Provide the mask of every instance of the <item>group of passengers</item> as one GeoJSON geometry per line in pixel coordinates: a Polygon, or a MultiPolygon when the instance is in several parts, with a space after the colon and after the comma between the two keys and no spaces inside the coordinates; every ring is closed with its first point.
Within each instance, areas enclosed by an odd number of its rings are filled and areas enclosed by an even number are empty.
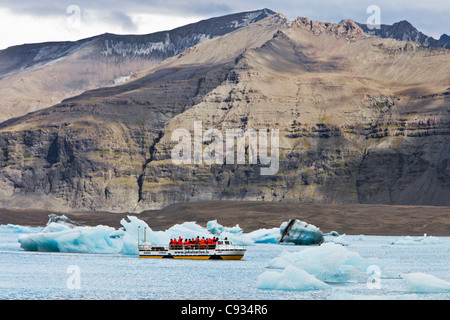
{"type": "Polygon", "coordinates": [[[169,244],[171,249],[183,249],[181,248],[190,249],[214,249],[217,243],[218,239],[218,238],[214,237],[212,238],[208,238],[202,237],[201,239],[198,235],[196,238],[186,239],[181,238],[183,237],[179,237],[177,241],[177,238],[171,239],[169,244]]]}

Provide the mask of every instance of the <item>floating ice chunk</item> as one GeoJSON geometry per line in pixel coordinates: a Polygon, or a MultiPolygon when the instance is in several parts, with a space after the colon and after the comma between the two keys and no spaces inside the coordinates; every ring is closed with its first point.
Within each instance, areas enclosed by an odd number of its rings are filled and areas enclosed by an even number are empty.
{"type": "Polygon", "coordinates": [[[280,238],[279,242],[291,242],[295,244],[302,245],[318,244],[324,241],[323,233],[315,226],[299,220],[295,220],[291,219],[291,220],[282,223],[280,227],[280,238]]]}
{"type": "Polygon", "coordinates": [[[73,228],[75,227],[71,226],[70,226],[66,224],[54,222],[50,222],[42,231],[43,233],[47,233],[58,232],[72,229],[73,228]]]}
{"type": "Polygon", "coordinates": [[[250,238],[248,234],[242,233],[243,234],[238,234],[223,232],[220,237],[220,238],[224,239],[225,237],[233,243],[233,244],[238,245],[249,246],[254,245],[255,242],[250,238]]]}
{"type": "Polygon", "coordinates": [[[124,219],[121,220],[120,223],[123,227],[123,234],[118,234],[114,231],[112,234],[120,236],[122,241],[122,247],[120,251],[123,254],[138,254],[138,239],[141,244],[148,241],[155,244],[158,242],[159,244],[159,233],[155,233],[146,223],[135,216],[127,216],[128,221],[124,219]]]}
{"type": "Polygon", "coordinates": [[[342,235],[336,236],[327,239],[327,242],[331,242],[342,245],[343,246],[348,246],[348,243],[345,238],[346,235],[344,234],[342,235]]]}
{"type": "Polygon", "coordinates": [[[210,233],[215,235],[219,235],[223,232],[238,234],[242,233],[243,231],[239,226],[239,225],[234,226],[236,227],[225,227],[221,225],[216,221],[218,220],[214,220],[207,222],[206,228],[210,233]]]}
{"type": "Polygon", "coordinates": [[[326,234],[323,235],[325,236],[329,236],[338,237],[340,236],[338,232],[334,231],[332,231],[326,234]]]}
{"type": "Polygon", "coordinates": [[[283,252],[280,256],[269,261],[269,267],[274,268],[285,268],[291,264],[306,271],[322,281],[331,283],[336,282],[365,282],[370,275],[366,272],[370,266],[377,265],[382,271],[384,263],[377,259],[364,259],[356,252],[351,251],[340,245],[331,243],[325,243],[319,246],[307,248],[297,252],[283,252]]]}
{"type": "Polygon", "coordinates": [[[446,281],[431,275],[423,273],[411,273],[407,274],[401,274],[402,278],[406,280],[407,284],[407,292],[424,293],[445,293],[450,292],[450,283],[446,281]]]}
{"type": "Polygon", "coordinates": [[[279,228],[265,229],[264,227],[263,229],[259,229],[248,233],[248,237],[255,243],[272,243],[274,244],[278,243],[279,237],[279,228]]]}
{"type": "Polygon", "coordinates": [[[117,232],[114,228],[106,226],[99,225],[95,227],[82,226],[64,216],[59,217],[52,214],[45,228],[40,232],[20,235],[18,240],[22,249],[30,251],[57,252],[84,253],[118,253],[122,248],[122,240],[110,235],[117,232]]]}
{"type": "Polygon", "coordinates": [[[423,237],[418,237],[414,238],[409,236],[403,237],[391,243],[391,244],[396,245],[410,245],[431,244],[438,244],[442,242],[437,238],[432,236],[428,236],[425,233],[423,237]]]}
{"type": "Polygon", "coordinates": [[[329,288],[329,285],[317,279],[317,278],[303,270],[292,265],[290,265],[281,272],[273,271],[266,271],[259,276],[256,283],[256,287],[262,289],[271,289],[294,290],[304,291],[311,290],[316,290],[325,289],[329,288]]]}
{"type": "Polygon", "coordinates": [[[115,253],[119,252],[122,246],[122,243],[110,237],[111,232],[114,231],[114,228],[100,225],[95,227],[77,227],[60,231],[25,234],[19,236],[19,242],[24,250],[32,251],[55,252],[86,253],[115,253]]]}
{"type": "Polygon", "coordinates": [[[42,228],[40,227],[35,227],[23,226],[11,224],[8,224],[5,226],[4,227],[13,231],[17,233],[33,233],[42,232],[42,228]]]}

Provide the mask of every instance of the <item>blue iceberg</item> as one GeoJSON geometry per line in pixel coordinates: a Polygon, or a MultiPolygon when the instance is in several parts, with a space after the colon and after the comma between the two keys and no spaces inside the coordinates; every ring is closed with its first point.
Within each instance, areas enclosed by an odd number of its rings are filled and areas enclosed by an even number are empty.
{"type": "Polygon", "coordinates": [[[285,242],[292,243],[299,245],[304,245],[319,244],[324,241],[324,236],[320,229],[313,225],[296,219],[292,219],[282,223],[279,230],[280,234],[280,238],[279,242],[281,243],[285,242]]]}

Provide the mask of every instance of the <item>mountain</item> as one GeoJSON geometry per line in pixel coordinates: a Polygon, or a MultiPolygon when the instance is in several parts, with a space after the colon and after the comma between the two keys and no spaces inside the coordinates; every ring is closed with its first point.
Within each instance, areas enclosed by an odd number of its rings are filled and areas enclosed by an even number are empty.
{"type": "Polygon", "coordinates": [[[441,39],[437,40],[432,37],[426,35],[416,29],[412,24],[405,20],[390,25],[381,24],[379,29],[369,29],[367,24],[357,23],[363,29],[366,34],[373,35],[383,38],[390,38],[402,41],[409,41],[425,46],[437,48],[450,48],[447,42],[441,39]]]}
{"type": "Polygon", "coordinates": [[[441,36],[439,40],[442,42],[450,42],[450,36],[446,34],[445,34],[441,35],[441,36]]]}
{"type": "Polygon", "coordinates": [[[299,18],[292,22],[281,14],[275,14],[219,37],[206,40],[137,74],[135,78],[123,84],[87,91],[51,107],[0,123],[0,202],[3,207],[30,207],[61,211],[84,210],[101,210],[119,212],[136,212],[160,208],[172,203],[205,200],[246,200],[288,202],[449,205],[450,179],[450,111],[449,50],[423,47],[411,42],[369,36],[351,19],[335,24],[299,18]],[[261,175],[262,164],[175,164],[170,155],[178,141],[172,141],[172,133],[181,128],[193,133],[194,121],[201,121],[203,129],[216,128],[225,134],[226,129],[279,129],[279,169],[275,175],[261,175]]]}
{"type": "Polygon", "coordinates": [[[133,77],[136,72],[154,65],[167,58],[179,54],[188,48],[205,40],[223,35],[254,22],[258,21],[274,13],[268,9],[234,14],[208,19],[171,30],[144,35],[125,35],[105,34],[73,42],[53,42],[21,45],[8,48],[0,51],[0,95],[4,98],[0,102],[0,121],[23,115],[29,112],[45,108],[60,102],[64,99],[81,93],[87,90],[123,83],[133,77]]]}

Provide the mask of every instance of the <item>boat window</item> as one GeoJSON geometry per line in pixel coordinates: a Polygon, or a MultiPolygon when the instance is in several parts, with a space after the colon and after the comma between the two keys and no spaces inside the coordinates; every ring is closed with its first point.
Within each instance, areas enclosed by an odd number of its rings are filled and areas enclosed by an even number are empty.
{"type": "Polygon", "coordinates": [[[229,241],[225,241],[225,244],[230,244],[230,242],[229,241]]]}

